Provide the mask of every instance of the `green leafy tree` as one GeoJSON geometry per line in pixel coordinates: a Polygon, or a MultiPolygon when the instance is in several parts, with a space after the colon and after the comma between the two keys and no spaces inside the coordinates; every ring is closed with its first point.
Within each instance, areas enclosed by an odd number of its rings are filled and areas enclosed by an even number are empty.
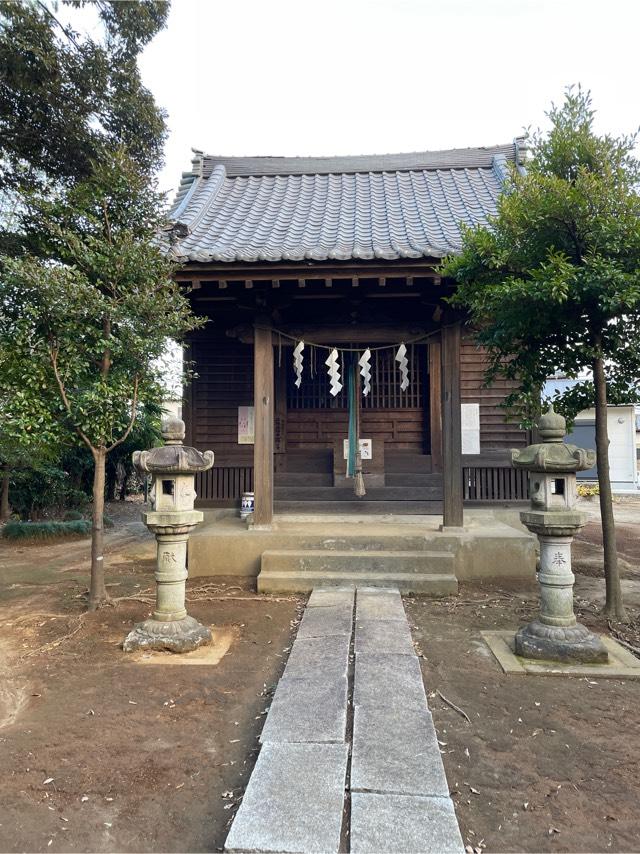
{"type": "Polygon", "coordinates": [[[514,169],[489,226],[465,231],[460,255],[447,259],[442,271],[459,283],[454,302],[467,309],[480,341],[488,350],[487,382],[501,375],[517,381],[519,387],[505,402],[515,413],[531,417],[539,407],[541,386],[557,370],[577,379],[587,369],[593,379],[580,383],[580,391],[566,396],[565,412],[571,417],[580,408],[593,404],[596,412],[596,445],[604,551],[606,590],[605,613],[613,618],[626,619],[619,578],[608,454],[607,402],[637,400],[637,383],[640,372],[640,165],[633,154],[637,136],[596,135],[590,95],[578,87],[568,89],[563,103],[550,109],[551,132],[532,136],[532,157],[525,170],[514,169]]]}
{"type": "Polygon", "coordinates": [[[0,351],[0,411],[2,415],[0,423],[0,521],[6,522],[11,512],[9,491],[12,479],[17,471],[33,470],[55,461],[62,451],[64,444],[64,433],[56,416],[57,400],[48,387],[46,378],[38,364],[32,363],[27,352],[21,352],[12,346],[1,346],[0,351]]]}
{"type": "Polygon", "coordinates": [[[0,279],[0,347],[11,347],[38,367],[46,396],[55,393],[64,424],[90,451],[94,459],[90,605],[93,609],[108,599],[104,581],[103,524],[106,456],[128,439],[142,405],[161,401],[163,392],[159,361],[170,339],[178,341],[199,324],[172,274],[173,268],[160,247],[162,199],[149,184],[147,177],[122,150],[96,164],[92,175],[48,200],[39,196],[29,199],[28,237],[38,249],[37,254],[2,258],[3,275],[0,279]]]}
{"type": "Polygon", "coordinates": [[[64,4],[75,8],[93,7],[102,26],[92,30],[96,35],[81,34],[56,18],[56,4],[42,0],[22,1],[0,3],[0,189],[32,188],[48,181],[71,182],[88,177],[105,149],[123,145],[139,166],[151,171],[160,165],[165,134],[164,116],[141,80],[136,58],[143,48],[165,25],[169,6],[167,2],[133,2],[128,0],[73,0],[64,4]]]}

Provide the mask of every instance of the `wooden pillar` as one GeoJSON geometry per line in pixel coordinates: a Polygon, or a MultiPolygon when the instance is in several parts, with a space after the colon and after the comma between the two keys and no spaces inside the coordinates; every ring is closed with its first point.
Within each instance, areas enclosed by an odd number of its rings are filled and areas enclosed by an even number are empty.
{"type": "Polygon", "coordinates": [[[269,527],[273,518],[274,398],[274,368],[272,334],[271,328],[265,323],[257,321],[254,330],[254,404],[255,426],[254,461],[254,482],[255,504],[253,519],[254,526],[269,527]]]}
{"type": "Polygon", "coordinates": [[[441,473],[443,464],[442,453],[442,413],[441,362],[441,342],[439,340],[429,342],[429,424],[430,450],[432,471],[441,473]]]}
{"type": "Polygon", "coordinates": [[[461,334],[460,323],[451,325],[443,326],[442,333],[441,358],[442,384],[441,394],[442,408],[442,435],[444,496],[443,507],[443,528],[461,528],[463,524],[463,502],[460,379],[460,360],[461,334]]]}

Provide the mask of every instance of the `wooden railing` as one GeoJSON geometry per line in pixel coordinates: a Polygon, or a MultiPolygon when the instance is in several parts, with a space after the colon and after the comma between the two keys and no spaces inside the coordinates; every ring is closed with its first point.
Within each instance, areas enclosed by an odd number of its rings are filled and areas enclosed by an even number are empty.
{"type": "MultiPolygon", "coordinates": [[[[528,500],[528,480],[526,471],[518,470],[503,462],[498,462],[487,465],[474,461],[474,465],[463,465],[463,499],[466,505],[480,504],[524,502],[528,500]]],[[[196,475],[196,489],[199,504],[213,506],[239,506],[242,493],[253,490],[253,467],[248,465],[216,466],[208,471],[196,475]]]]}
{"type": "Polygon", "coordinates": [[[484,466],[463,466],[463,499],[466,504],[483,503],[507,503],[527,501],[529,493],[527,472],[504,465],[484,466]]]}
{"type": "Polygon", "coordinates": [[[239,505],[242,493],[253,490],[253,467],[248,465],[241,466],[215,466],[211,469],[197,474],[195,487],[198,498],[198,503],[202,505],[231,506],[239,505]]]}

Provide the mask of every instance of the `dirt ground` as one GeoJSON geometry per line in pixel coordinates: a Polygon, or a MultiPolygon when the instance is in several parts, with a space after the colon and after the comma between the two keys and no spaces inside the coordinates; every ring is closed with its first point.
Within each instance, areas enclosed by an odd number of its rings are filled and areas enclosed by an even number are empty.
{"type": "MultiPolygon", "coordinates": [[[[121,601],[92,615],[84,613],[88,540],[18,547],[0,542],[0,851],[220,851],[255,760],[264,714],[284,664],[305,599],[299,596],[264,597],[232,578],[197,579],[189,585],[189,612],[227,638],[216,666],[185,666],[167,653],[158,664],[122,654],[120,644],[131,627],[150,613],[154,542],[139,521],[139,507],[129,503],[108,509],[117,526],[108,535],[107,564],[110,595],[121,601]]],[[[415,639],[422,654],[425,680],[465,843],[483,851],[640,851],[640,682],[505,676],[479,637],[481,628],[515,628],[535,613],[536,592],[464,586],[458,598],[435,602],[412,596],[406,600],[415,639]],[[438,692],[467,712],[471,725],[439,697],[438,692]]],[[[584,622],[607,631],[596,614],[604,585],[598,576],[598,522],[593,520],[576,544],[577,600],[584,622]]],[[[621,540],[625,593],[636,623],[623,631],[632,642],[640,621],[640,556],[635,551],[638,528],[632,512],[621,540]]]]}
{"type": "MultiPolygon", "coordinates": [[[[13,547],[0,542],[0,647],[0,851],[221,851],[229,824],[254,763],[265,710],[283,667],[305,597],[258,597],[229,577],[189,585],[190,612],[202,622],[222,629],[234,638],[228,652],[216,666],[186,666],[174,663],[179,657],[163,656],[167,663],[152,664],[124,655],[119,646],[134,623],[146,617],[151,609],[146,602],[127,600],[85,616],[81,593],[86,587],[87,539],[71,543],[13,547]]],[[[109,591],[113,597],[144,595],[153,582],[153,561],[130,558],[131,545],[147,536],[137,520],[139,508],[114,504],[107,513],[117,518],[117,532],[110,534],[107,558],[109,591]]],[[[153,540],[149,537],[149,554],[153,555],[153,540]]]]}
{"type": "MultiPolygon", "coordinates": [[[[465,585],[457,597],[435,602],[411,596],[404,599],[415,639],[421,654],[424,679],[463,839],[469,851],[508,852],[636,852],[640,851],[640,681],[504,675],[480,636],[482,630],[517,628],[535,616],[537,600],[534,591],[465,585]],[[469,715],[470,723],[442,700],[437,691],[469,715]]],[[[578,619],[596,631],[616,634],[640,648],[640,507],[636,509],[638,521],[619,524],[618,546],[626,602],[632,624],[608,626],[598,614],[603,599],[601,532],[598,519],[590,521],[573,547],[578,619]]]]}

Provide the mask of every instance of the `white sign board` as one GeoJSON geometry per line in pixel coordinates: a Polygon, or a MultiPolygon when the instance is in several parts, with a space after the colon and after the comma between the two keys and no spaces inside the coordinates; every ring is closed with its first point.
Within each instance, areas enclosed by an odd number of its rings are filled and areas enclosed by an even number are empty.
{"type": "Polygon", "coordinates": [[[461,404],[462,454],[480,454],[480,405],[477,403],[461,404]]]}
{"type": "Polygon", "coordinates": [[[254,444],[255,430],[254,406],[240,406],[238,409],[238,444],[254,444]]]}
{"type": "MultiPolygon", "coordinates": [[[[361,460],[372,460],[372,439],[359,439],[359,445],[361,460]]],[[[349,442],[348,440],[343,440],[343,457],[345,460],[348,458],[349,442]]]]}

